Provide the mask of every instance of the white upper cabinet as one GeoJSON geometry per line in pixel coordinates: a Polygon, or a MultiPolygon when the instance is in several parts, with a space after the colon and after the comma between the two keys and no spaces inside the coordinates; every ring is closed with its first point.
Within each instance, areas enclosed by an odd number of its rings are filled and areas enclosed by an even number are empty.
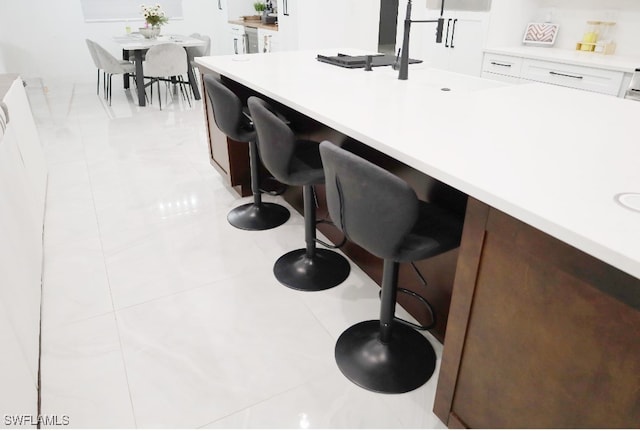
{"type": "MultiPolygon", "coordinates": [[[[441,44],[436,43],[436,31],[437,25],[433,23],[413,23],[411,27],[411,34],[409,52],[411,58],[416,58],[435,68],[478,76],[482,73],[483,50],[488,30],[489,12],[477,11],[455,10],[446,9],[449,2],[445,2],[443,40],[441,44]]],[[[435,7],[427,8],[424,2],[414,1],[412,11],[412,20],[434,20],[440,18],[440,9],[435,7]]],[[[407,0],[401,0],[399,5],[397,43],[397,48],[402,47],[407,0]]],[[[481,9],[483,5],[475,5],[481,9]]],[[[435,2],[429,6],[436,6],[435,2]]]]}
{"type": "Polygon", "coordinates": [[[281,50],[333,48],[354,48],[367,50],[377,52],[380,5],[380,0],[328,0],[321,2],[313,2],[306,0],[278,0],[278,32],[279,46],[281,50]]]}
{"type": "Polygon", "coordinates": [[[235,49],[241,41],[234,42],[234,38],[239,36],[233,35],[233,31],[228,21],[238,19],[244,15],[252,15],[256,13],[253,7],[254,0],[211,0],[215,2],[213,22],[212,23],[212,55],[216,55],[231,54],[235,53],[235,49]]]}

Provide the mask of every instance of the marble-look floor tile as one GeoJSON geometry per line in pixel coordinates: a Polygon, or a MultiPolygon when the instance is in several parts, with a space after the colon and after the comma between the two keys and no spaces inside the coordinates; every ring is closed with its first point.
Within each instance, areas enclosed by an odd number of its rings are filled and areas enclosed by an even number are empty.
{"type": "Polygon", "coordinates": [[[268,272],[269,264],[250,236],[232,227],[226,223],[216,223],[210,214],[205,213],[180,220],[148,237],[141,239],[121,250],[105,255],[111,291],[116,308],[121,308],[151,300],[173,293],[186,290],[209,283],[256,271],[268,272]]]}
{"type": "Polygon", "coordinates": [[[42,336],[41,382],[42,415],[67,415],[69,419],[69,426],[73,428],[132,428],[136,426],[133,413],[115,318],[112,313],[57,328],[44,328],[42,336]]]}
{"type": "Polygon", "coordinates": [[[333,341],[317,321],[296,298],[276,282],[258,273],[237,277],[118,311],[118,319],[137,422],[140,427],[199,427],[299,385],[333,365],[333,341]]]}
{"type": "Polygon", "coordinates": [[[98,235],[93,237],[83,237],[80,241],[68,242],[54,246],[45,243],[45,259],[43,269],[42,308],[42,326],[57,326],[114,311],[110,293],[103,254],[98,235]]]}
{"type": "Polygon", "coordinates": [[[120,200],[115,198],[110,205],[106,205],[98,209],[97,215],[105,253],[110,254],[115,253],[140,240],[156,234],[161,235],[161,231],[204,214],[210,214],[211,222],[219,217],[225,217],[225,209],[237,199],[229,190],[216,183],[206,183],[199,179],[192,179],[187,181],[176,183],[161,191],[154,200],[148,199],[143,204],[137,203],[133,197],[120,200]]]}
{"type": "Polygon", "coordinates": [[[336,367],[328,371],[306,383],[291,390],[209,424],[204,428],[221,429],[253,429],[257,428],[278,429],[335,429],[348,428],[381,429],[394,429],[403,427],[398,415],[385,400],[389,395],[376,394],[362,389],[348,381],[336,367]]]}

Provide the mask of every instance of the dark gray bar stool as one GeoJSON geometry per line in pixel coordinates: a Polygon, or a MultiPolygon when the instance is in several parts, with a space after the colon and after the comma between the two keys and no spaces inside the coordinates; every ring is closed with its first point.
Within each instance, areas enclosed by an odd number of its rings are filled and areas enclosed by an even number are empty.
{"type": "Polygon", "coordinates": [[[313,185],[324,183],[324,173],[317,142],[297,139],[289,127],[266,102],[256,97],[250,97],[248,102],[249,109],[258,135],[258,143],[263,163],[276,179],[284,184],[303,187],[306,248],[292,251],[279,258],[274,265],[274,274],[279,282],[290,288],[306,291],[320,291],[336,286],[344,281],[350,273],[350,265],[344,257],[333,251],[316,247],[316,214],[314,202],[313,185]]]}
{"type": "MultiPolygon", "coordinates": [[[[325,141],[319,145],[324,167],[328,208],[333,221],[349,239],[373,254],[384,259],[381,298],[380,320],[365,321],[354,325],[343,332],[336,343],[335,355],[338,366],[345,376],[361,387],[377,392],[388,393],[404,393],[417,388],[429,380],[435,369],[436,355],[429,341],[414,329],[427,329],[431,326],[419,326],[395,317],[399,262],[411,262],[431,257],[459,246],[463,221],[460,217],[434,205],[418,200],[414,191],[407,183],[389,172],[337,146],[325,141]]],[[[424,298],[412,293],[416,297],[429,306],[424,298]]]]}
{"type": "Polygon", "coordinates": [[[227,217],[230,224],[237,228],[247,230],[265,230],[279,226],[287,221],[290,216],[288,209],[281,205],[262,202],[259,180],[259,158],[256,141],[257,136],[250,119],[243,112],[243,106],[237,95],[224,85],[220,79],[212,75],[204,75],[204,82],[206,90],[211,102],[215,123],[222,132],[235,141],[248,143],[249,147],[251,180],[253,199],[252,203],[242,205],[230,211],[227,217]]]}

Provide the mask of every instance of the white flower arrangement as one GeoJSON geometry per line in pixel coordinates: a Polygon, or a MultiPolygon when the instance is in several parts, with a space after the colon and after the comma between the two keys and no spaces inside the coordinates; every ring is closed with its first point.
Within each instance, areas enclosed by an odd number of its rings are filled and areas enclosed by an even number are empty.
{"type": "Polygon", "coordinates": [[[145,19],[146,25],[153,27],[158,27],[168,22],[168,18],[159,3],[154,6],[148,6],[142,3],[141,8],[141,12],[145,19]]]}

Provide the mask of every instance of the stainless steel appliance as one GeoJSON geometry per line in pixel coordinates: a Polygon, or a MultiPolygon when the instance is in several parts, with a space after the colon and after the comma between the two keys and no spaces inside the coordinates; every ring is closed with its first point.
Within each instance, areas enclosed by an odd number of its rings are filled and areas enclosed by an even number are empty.
{"type": "Polygon", "coordinates": [[[259,53],[258,36],[258,32],[257,28],[249,27],[245,27],[245,31],[247,39],[247,53],[259,53]]]}
{"type": "Polygon", "coordinates": [[[637,68],[634,73],[628,88],[625,94],[625,98],[635,100],[640,102],[640,68],[637,68]]]}

